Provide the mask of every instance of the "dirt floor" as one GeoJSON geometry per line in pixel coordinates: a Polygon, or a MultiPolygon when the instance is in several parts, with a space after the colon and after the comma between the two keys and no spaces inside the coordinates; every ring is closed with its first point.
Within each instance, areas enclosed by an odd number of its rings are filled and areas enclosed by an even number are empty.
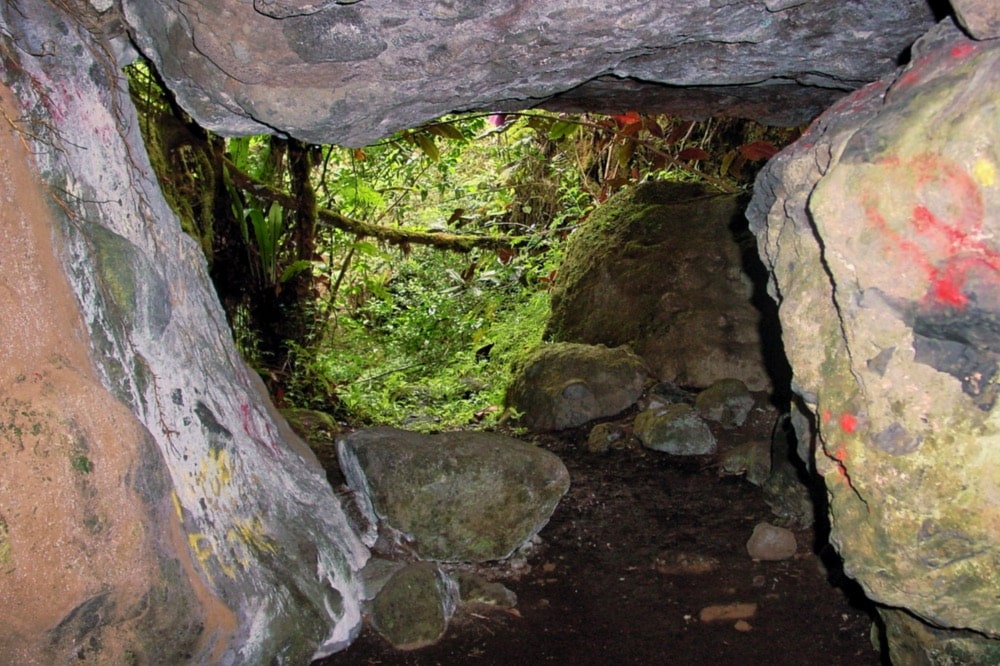
{"type": "MultiPolygon", "coordinates": [[[[572,487],[540,534],[541,541],[515,569],[507,565],[478,569],[517,593],[516,609],[460,608],[440,643],[407,653],[394,649],[368,627],[348,649],[313,665],[450,665],[573,664],[766,665],[773,666],[811,664],[865,666],[883,663],[870,640],[872,612],[857,587],[840,573],[836,556],[825,544],[824,527],[794,531],[799,549],[792,559],[776,562],[751,560],[745,545],[758,521],[777,522],[758,488],[740,477],[720,477],[714,458],[677,458],[632,444],[600,455],[586,450],[587,428],[535,440],[561,457],[571,473],[572,487]],[[742,611],[742,618],[705,620],[702,614],[715,605],[742,611]]],[[[752,438],[769,439],[776,415],[772,409],[757,409],[744,427],[731,431],[715,429],[722,451],[752,438]]],[[[629,418],[619,424],[629,429],[629,418]]]]}

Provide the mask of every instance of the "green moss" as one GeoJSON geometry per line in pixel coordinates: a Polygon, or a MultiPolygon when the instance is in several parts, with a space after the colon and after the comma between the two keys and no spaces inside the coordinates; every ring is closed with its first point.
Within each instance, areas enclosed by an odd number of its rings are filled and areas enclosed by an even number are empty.
{"type": "Polygon", "coordinates": [[[71,467],[77,472],[83,474],[89,474],[93,469],[93,464],[87,456],[83,455],[78,455],[71,458],[71,467]]]}
{"type": "MultiPolygon", "coordinates": [[[[5,520],[0,516],[0,568],[5,568],[10,561],[11,553],[10,554],[11,548],[9,538],[9,528],[5,520]]],[[[1,573],[6,573],[6,571],[2,571],[1,573]]]]}

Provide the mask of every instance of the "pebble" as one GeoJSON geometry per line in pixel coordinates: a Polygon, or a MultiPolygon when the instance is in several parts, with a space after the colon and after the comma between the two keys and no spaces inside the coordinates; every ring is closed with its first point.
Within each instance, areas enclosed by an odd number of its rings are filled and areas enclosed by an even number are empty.
{"type": "Polygon", "coordinates": [[[746,545],[748,553],[754,560],[777,561],[789,559],[794,555],[797,549],[797,543],[794,535],[790,530],[765,522],[761,522],[756,525],[751,536],[746,545]]]}
{"type": "Polygon", "coordinates": [[[737,602],[735,603],[711,605],[703,608],[699,614],[699,620],[704,623],[716,621],[745,620],[754,617],[757,611],[757,603],[737,602]]]}

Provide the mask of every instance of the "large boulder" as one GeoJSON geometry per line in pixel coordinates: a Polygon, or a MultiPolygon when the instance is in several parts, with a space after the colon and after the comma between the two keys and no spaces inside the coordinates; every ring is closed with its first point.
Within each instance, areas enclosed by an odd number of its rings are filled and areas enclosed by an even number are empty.
{"type": "MultiPolygon", "coordinates": [[[[347,645],[361,627],[357,572],[368,557],[314,457],[273,411],[255,374],[241,361],[208,278],[201,249],[182,232],[153,179],[121,70],[104,33],[55,2],[8,2],[0,5],[4,60],[0,98],[5,121],[0,137],[0,227],[5,241],[0,245],[0,320],[4,326],[0,372],[0,661],[13,664],[118,663],[304,663],[347,645]]],[[[88,5],[73,5],[77,12],[96,11],[88,5]]]]}
{"type": "Polygon", "coordinates": [[[586,224],[572,235],[552,290],[552,310],[545,335],[559,341],[615,346],[629,344],[660,380],[704,388],[723,378],[741,379],[752,390],[767,390],[771,385],[769,366],[780,373],[783,361],[779,349],[766,359],[761,334],[761,313],[754,305],[754,282],[744,270],[745,248],[741,248],[735,232],[741,225],[750,248],[753,238],[746,233],[743,218],[744,199],[737,195],[725,195],[691,183],[650,182],[617,194],[593,214],[586,224]]]}
{"type": "Polygon", "coordinates": [[[558,430],[579,426],[595,419],[615,415],[631,407],[642,394],[647,374],[643,360],[624,347],[608,348],[604,346],[569,343],[542,344],[520,362],[514,372],[514,378],[506,393],[505,402],[518,413],[518,422],[536,432],[558,430]]]}
{"type": "Polygon", "coordinates": [[[702,118],[714,114],[740,115],[787,126],[805,122],[843,93],[894,70],[899,54],[934,23],[932,4],[921,0],[768,0],[764,1],[678,0],[671,2],[560,0],[520,0],[514,3],[490,3],[477,0],[396,0],[392,2],[329,0],[187,0],[125,0],[122,4],[131,33],[182,104],[202,125],[223,134],[285,131],[308,142],[365,145],[390,133],[457,110],[484,108],[521,109],[546,102],[554,108],[614,111],[642,108],[702,118]]]}
{"type": "MultiPolygon", "coordinates": [[[[795,145],[775,158],[759,177],[749,215],[762,253],[773,272],[772,293],[778,302],[796,391],[813,416],[816,439],[815,464],[827,483],[832,521],[831,539],[843,557],[846,569],[883,608],[894,663],[997,663],[1000,658],[1000,494],[996,480],[1000,462],[1000,411],[997,406],[1000,306],[1000,41],[972,42],[947,21],[913,47],[913,63],[894,76],[865,87],[825,113],[795,145]]],[[[800,441],[812,441],[798,419],[800,441]]]]}
{"type": "Polygon", "coordinates": [[[504,559],[537,534],[546,523],[569,486],[569,473],[556,455],[527,443],[497,434],[480,432],[450,432],[428,435],[386,427],[361,430],[337,440],[339,461],[350,488],[356,492],[367,520],[381,532],[366,535],[371,546],[379,536],[424,560],[477,562],[504,559]]]}

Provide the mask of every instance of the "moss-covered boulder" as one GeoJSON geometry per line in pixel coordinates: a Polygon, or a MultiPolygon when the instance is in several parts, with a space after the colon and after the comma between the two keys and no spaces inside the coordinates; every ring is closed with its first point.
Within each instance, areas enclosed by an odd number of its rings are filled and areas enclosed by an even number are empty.
{"type": "Polygon", "coordinates": [[[556,455],[529,444],[497,434],[478,432],[451,432],[428,435],[390,428],[375,428],[356,432],[337,441],[339,460],[350,487],[355,490],[370,523],[378,525],[379,536],[405,548],[421,559],[447,561],[484,561],[504,559],[534,536],[546,523],[569,486],[569,473],[556,455]]]}
{"type": "MultiPolygon", "coordinates": [[[[860,581],[869,596],[884,606],[893,663],[996,663],[1000,633],[1000,483],[1000,410],[997,406],[1000,352],[1000,149],[1000,42],[973,42],[947,21],[913,46],[912,65],[853,94],[821,116],[795,146],[776,157],[758,179],[749,217],[773,276],[771,291],[779,303],[787,350],[800,400],[812,411],[816,437],[815,466],[824,478],[830,500],[832,539],[844,560],[846,572],[860,581]]],[[[798,419],[799,442],[814,441],[798,419]]]]}
{"type": "Polygon", "coordinates": [[[526,357],[515,370],[514,379],[507,391],[506,404],[518,413],[519,423],[536,432],[564,429],[581,425],[595,419],[615,415],[632,406],[642,394],[647,374],[643,360],[624,347],[610,349],[604,346],[569,343],[553,343],[542,345],[526,357]]]}
{"type": "Polygon", "coordinates": [[[651,182],[617,194],[593,214],[587,223],[572,235],[553,287],[552,310],[546,333],[548,340],[615,346],[629,344],[659,380],[703,388],[725,377],[739,378],[755,391],[771,387],[771,373],[781,374],[785,365],[779,348],[765,348],[760,333],[762,317],[755,305],[773,310],[761,287],[756,292],[750,273],[758,271],[762,286],[764,276],[743,216],[744,199],[690,183],[651,182]]]}

